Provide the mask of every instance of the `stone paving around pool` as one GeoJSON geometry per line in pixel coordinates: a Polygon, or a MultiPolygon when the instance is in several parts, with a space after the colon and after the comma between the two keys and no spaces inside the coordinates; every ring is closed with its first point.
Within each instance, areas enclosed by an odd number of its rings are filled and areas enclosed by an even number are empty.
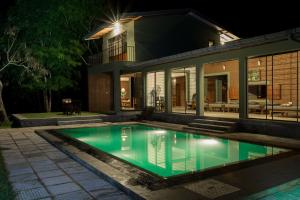
{"type": "MultiPolygon", "coordinates": [[[[2,152],[9,174],[9,178],[17,195],[17,199],[31,200],[32,199],[59,199],[66,200],[70,199],[74,200],[89,199],[112,199],[116,200],[136,198],[141,198],[157,200],[166,199],[178,200],[185,199],[192,200],[229,199],[227,200],[239,199],[300,177],[300,154],[253,166],[221,174],[202,180],[200,179],[193,182],[180,184],[162,189],[152,191],[141,185],[131,184],[129,175],[123,172],[102,162],[96,158],[86,153],[79,150],[74,146],[66,144],[67,148],[56,148],[33,131],[38,130],[64,128],[101,126],[109,124],[109,122],[93,124],[38,127],[11,129],[0,129],[0,145],[2,152]],[[63,149],[67,154],[64,153],[58,149],[63,149]],[[133,195],[130,198],[127,194],[133,195]],[[72,156],[76,161],[68,156],[72,156]]],[[[233,139],[241,138],[249,140],[267,142],[293,148],[299,149],[300,145],[300,141],[245,133],[234,133],[223,136],[233,139]]],[[[183,127],[174,124],[149,122],[149,123],[165,127],[171,129],[180,129],[183,127]]],[[[66,145],[62,142],[61,146],[66,145]]],[[[135,122],[126,122],[126,124],[135,122]]]]}
{"type": "Polygon", "coordinates": [[[0,130],[0,145],[7,169],[9,172],[9,179],[17,195],[17,199],[23,200],[44,199],[57,199],[66,200],[70,199],[74,200],[79,199],[103,199],[107,200],[112,199],[131,199],[119,189],[95,174],[77,162],[68,157],[63,153],[36,134],[34,133],[34,129],[26,128],[20,129],[6,129],[0,130]]]}

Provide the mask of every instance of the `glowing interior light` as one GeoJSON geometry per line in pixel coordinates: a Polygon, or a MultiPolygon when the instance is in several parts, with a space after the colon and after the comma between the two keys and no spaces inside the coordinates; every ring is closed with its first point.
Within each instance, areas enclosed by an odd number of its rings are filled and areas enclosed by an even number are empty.
{"type": "Polygon", "coordinates": [[[211,145],[215,145],[219,143],[216,139],[201,139],[198,141],[202,144],[211,145]]]}
{"type": "Polygon", "coordinates": [[[113,30],[115,34],[117,34],[121,32],[121,23],[118,21],[117,21],[113,23],[113,30]]]}
{"type": "Polygon", "coordinates": [[[259,59],[257,62],[258,67],[259,66],[261,66],[261,61],[259,59]]]}
{"type": "Polygon", "coordinates": [[[153,130],[155,131],[151,131],[151,133],[159,135],[166,134],[166,131],[164,130],[153,130]]]}

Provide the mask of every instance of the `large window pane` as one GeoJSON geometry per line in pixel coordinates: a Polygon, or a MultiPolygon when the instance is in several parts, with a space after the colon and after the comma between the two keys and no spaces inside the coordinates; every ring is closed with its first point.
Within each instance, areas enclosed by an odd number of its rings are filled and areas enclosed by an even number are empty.
{"type": "Polygon", "coordinates": [[[156,92],[156,103],[155,107],[157,112],[163,112],[165,108],[165,73],[163,72],[156,72],[156,76],[155,78],[156,84],[155,82],[156,92]]]}
{"type": "Polygon", "coordinates": [[[165,73],[161,71],[159,72],[153,72],[147,73],[147,77],[146,90],[147,97],[146,98],[147,106],[155,107],[155,110],[158,112],[163,112],[165,109],[165,73]]]}
{"type": "Polygon", "coordinates": [[[153,106],[154,108],[155,104],[155,73],[147,73],[146,82],[146,105],[149,106],[153,106]]]}
{"type": "Polygon", "coordinates": [[[120,80],[121,92],[120,96],[121,102],[121,109],[124,110],[139,110],[141,109],[142,99],[142,79],[141,72],[136,72],[138,73],[123,74],[121,75],[120,80]]]}
{"type": "Polygon", "coordinates": [[[187,83],[186,89],[187,87],[186,98],[186,113],[190,113],[195,114],[196,112],[196,68],[194,67],[188,67],[190,68],[185,68],[185,71],[187,83]]]}
{"type": "Polygon", "coordinates": [[[204,94],[205,110],[204,115],[207,116],[218,117],[239,118],[239,62],[236,60],[230,60],[228,61],[204,64],[204,87],[204,94]]]}
{"type": "Polygon", "coordinates": [[[195,114],[196,112],[196,68],[194,67],[186,67],[188,68],[183,68],[175,69],[171,70],[172,85],[171,89],[172,97],[172,112],[184,113],[188,113],[195,114]]]}
{"type": "Polygon", "coordinates": [[[274,120],[297,121],[299,113],[299,85],[298,52],[293,52],[289,53],[266,56],[248,59],[248,112],[250,118],[256,118],[274,120]]]}

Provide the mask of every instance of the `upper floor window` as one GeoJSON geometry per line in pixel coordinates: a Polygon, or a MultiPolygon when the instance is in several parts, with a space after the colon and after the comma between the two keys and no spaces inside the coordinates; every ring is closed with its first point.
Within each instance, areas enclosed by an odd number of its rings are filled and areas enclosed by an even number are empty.
{"type": "Polygon", "coordinates": [[[127,60],[127,32],[123,32],[123,33],[116,36],[108,40],[108,49],[109,61],[111,62],[118,61],[122,61],[127,60]]]}

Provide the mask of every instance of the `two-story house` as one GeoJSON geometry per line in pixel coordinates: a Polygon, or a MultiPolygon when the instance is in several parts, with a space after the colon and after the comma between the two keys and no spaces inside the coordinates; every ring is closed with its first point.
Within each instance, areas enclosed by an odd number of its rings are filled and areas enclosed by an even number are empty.
{"type": "MultiPolygon", "coordinates": [[[[118,112],[121,110],[139,110],[148,105],[158,105],[161,111],[165,104],[165,91],[164,84],[155,84],[158,86],[151,86],[156,82],[165,82],[164,74],[158,72],[155,77],[148,77],[148,81],[152,81],[152,85],[146,88],[145,84],[146,78],[141,69],[134,67],[135,63],[146,61],[197,49],[212,46],[221,45],[227,42],[239,39],[238,37],[213,23],[203,18],[195,11],[188,9],[182,10],[172,10],[147,12],[125,13],[117,21],[109,23],[102,24],[92,32],[86,36],[85,40],[100,40],[102,45],[102,51],[98,54],[89,57],[89,61],[91,65],[88,69],[89,111],[98,112],[106,112],[111,111],[118,112]],[[149,99],[146,104],[146,96],[149,99]],[[146,89],[148,94],[144,95],[146,89]]],[[[177,81],[177,86],[173,89],[178,92],[173,98],[174,104],[179,107],[184,106],[187,100],[191,103],[195,98],[195,94],[189,94],[187,98],[183,97],[184,89],[187,85],[180,71],[172,80],[177,81]]],[[[189,83],[192,87],[196,88],[194,80],[189,83]]]]}

